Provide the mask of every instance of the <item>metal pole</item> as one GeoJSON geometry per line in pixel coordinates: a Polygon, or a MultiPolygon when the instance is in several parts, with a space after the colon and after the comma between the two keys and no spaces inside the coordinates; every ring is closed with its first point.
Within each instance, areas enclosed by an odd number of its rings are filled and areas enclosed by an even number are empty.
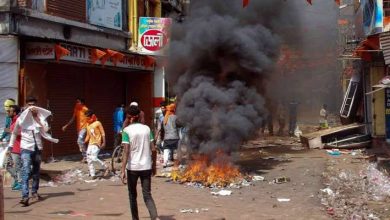
{"type": "Polygon", "coordinates": [[[0,220],[4,220],[4,199],[3,184],[3,176],[1,172],[0,175],[0,220]]]}

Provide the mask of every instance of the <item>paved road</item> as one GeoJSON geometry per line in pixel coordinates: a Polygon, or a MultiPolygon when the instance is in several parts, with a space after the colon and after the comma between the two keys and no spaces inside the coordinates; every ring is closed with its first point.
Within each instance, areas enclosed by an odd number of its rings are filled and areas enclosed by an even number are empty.
{"type": "MultiPolygon", "coordinates": [[[[243,169],[250,173],[264,176],[267,181],[255,182],[255,185],[244,187],[240,189],[229,189],[234,192],[229,196],[214,196],[210,194],[211,189],[205,188],[196,188],[182,184],[170,183],[164,178],[153,178],[152,191],[161,219],[212,219],[284,219],[330,219],[321,205],[318,196],[318,192],[323,186],[321,182],[321,175],[325,168],[327,155],[322,151],[318,150],[306,151],[284,146],[267,147],[244,149],[240,154],[240,159],[238,163],[243,169]],[[280,184],[269,184],[272,179],[281,176],[291,177],[291,182],[280,184]],[[276,198],[289,198],[290,202],[278,202],[276,198]],[[194,213],[181,213],[180,209],[192,209],[194,213]]],[[[20,193],[12,192],[9,188],[5,188],[5,211],[7,220],[20,219],[38,220],[51,219],[130,219],[130,214],[126,187],[118,181],[107,180],[90,183],[78,183],[53,187],[42,187],[40,191],[45,200],[32,204],[28,207],[22,207],[18,204],[20,193]]],[[[140,219],[148,219],[148,215],[139,189],[140,219]]]]}

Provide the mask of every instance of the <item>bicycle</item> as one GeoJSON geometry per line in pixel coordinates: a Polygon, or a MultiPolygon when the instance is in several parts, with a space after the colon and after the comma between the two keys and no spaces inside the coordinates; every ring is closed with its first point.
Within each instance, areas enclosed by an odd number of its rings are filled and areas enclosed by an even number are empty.
{"type": "Polygon", "coordinates": [[[124,149],[125,148],[121,145],[117,145],[119,146],[116,146],[112,154],[111,159],[111,169],[114,174],[116,174],[116,171],[120,171],[122,164],[122,160],[124,149]]]}

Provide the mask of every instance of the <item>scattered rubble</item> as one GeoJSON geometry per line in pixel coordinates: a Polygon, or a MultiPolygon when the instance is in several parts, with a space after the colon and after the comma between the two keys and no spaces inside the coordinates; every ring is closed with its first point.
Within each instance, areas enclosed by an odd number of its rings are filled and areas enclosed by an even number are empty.
{"type": "MultiPolygon", "coordinates": [[[[323,173],[323,177],[327,186],[326,188],[320,190],[319,196],[323,205],[326,206],[327,213],[337,219],[380,219],[389,213],[385,214],[386,210],[382,208],[377,208],[385,205],[390,199],[390,182],[389,177],[378,169],[376,163],[369,163],[366,161],[361,161],[361,166],[357,169],[348,169],[347,165],[352,163],[351,160],[345,159],[336,160],[332,159],[328,161],[328,169],[323,173]],[[376,207],[372,206],[373,203],[376,207]]],[[[360,152],[352,150],[351,155],[358,155],[360,152]]]]}
{"type": "Polygon", "coordinates": [[[221,190],[217,192],[211,192],[212,195],[226,196],[230,196],[232,193],[232,191],[228,190],[221,190]]]}

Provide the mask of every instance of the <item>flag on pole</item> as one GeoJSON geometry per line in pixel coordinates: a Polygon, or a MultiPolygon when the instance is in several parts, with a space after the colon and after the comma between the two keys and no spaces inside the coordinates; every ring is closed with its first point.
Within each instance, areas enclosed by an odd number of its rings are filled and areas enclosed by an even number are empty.
{"type": "Polygon", "coordinates": [[[67,49],[63,47],[60,44],[56,44],[55,47],[55,53],[57,62],[59,62],[59,61],[61,58],[62,57],[70,54],[70,51],[67,49]]]}

